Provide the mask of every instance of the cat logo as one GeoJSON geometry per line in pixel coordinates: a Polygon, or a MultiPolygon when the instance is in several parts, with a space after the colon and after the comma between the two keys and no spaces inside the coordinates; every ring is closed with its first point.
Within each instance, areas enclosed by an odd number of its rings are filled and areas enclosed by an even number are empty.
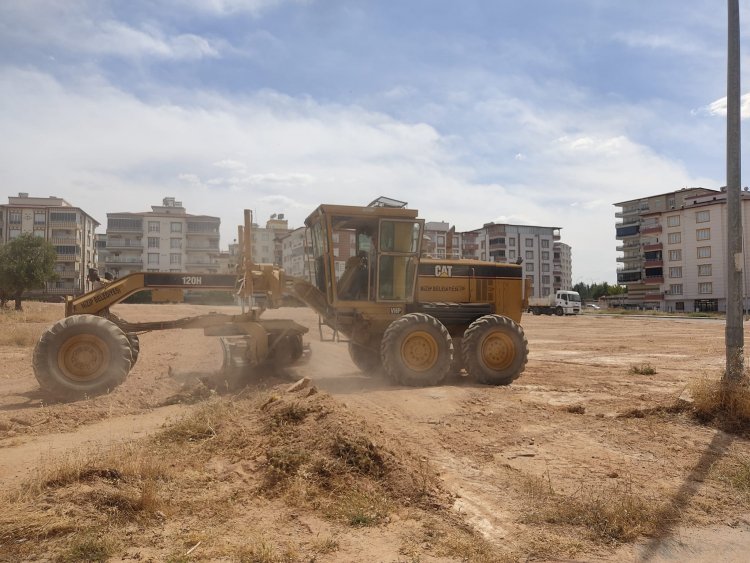
{"type": "Polygon", "coordinates": [[[435,265],[435,277],[452,277],[452,265],[435,265]]]}
{"type": "Polygon", "coordinates": [[[390,310],[390,314],[395,315],[400,315],[401,313],[401,308],[399,307],[391,307],[390,310]]]}

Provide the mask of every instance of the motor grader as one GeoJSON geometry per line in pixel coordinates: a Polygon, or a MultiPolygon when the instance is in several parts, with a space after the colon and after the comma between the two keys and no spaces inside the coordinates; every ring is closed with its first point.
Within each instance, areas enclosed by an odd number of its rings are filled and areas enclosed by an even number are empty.
{"type": "Polygon", "coordinates": [[[314,281],[295,280],[295,293],[320,314],[322,322],[347,338],[351,359],[364,373],[373,373],[382,368],[396,383],[419,386],[440,384],[451,371],[466,370],[469,376],[482,383],[497,385],[509,384],[524,371],[528,352],[527,341],[519,322],[527,303],[521,265],[458,259],[434,259],[421,257],[424,223],[415,210],[398,207],[320,205],[304,222],[310,230],[314,265],[314,281]],[[334,247],[334,243],[353,246],[353,254],[338,277],[334,247]]]}
{"type": "Polygon", "coordinates": [[[245,210],[244,225],[238,228],[240,256],[236,274],[209,274],[146,272],[133,273],[111,281],[99,280],[102,286],[76,298],[66,297],[65,317],[46,330],[40,337],[33,354],[34,373],[42,389],[58,400],[71,400],[107,392],[121,384],[137,361],[140,349],[138,334],[154,330],[202,328],[207,336],[220,336],[223,352],[223,372],[228,377],[235,377],[267,363],[277,367],[285,367],[307,358],[309,351],[303,344],[302,337],[309,329],[290,320],[260,319],[264,307],[254,306],[253,297],[261,295],[264,306],[275,307],[281,304],[285,283],[283,271],[271,265],[253,264],[251,253],[251,213],[245,210]],[[181,289],[230,291],[238,296],[241,306],[241,314],[231,315],[214,313],[175,320],[151,322],[130,322],[114,314],[110,308],[135,293],[156,289],[181,289]]]}

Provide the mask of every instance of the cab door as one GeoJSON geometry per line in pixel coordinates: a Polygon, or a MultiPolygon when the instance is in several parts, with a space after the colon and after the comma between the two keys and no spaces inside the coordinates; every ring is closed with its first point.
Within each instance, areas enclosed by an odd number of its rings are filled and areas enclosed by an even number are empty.
{"type": "Polygon", "coordinates": [[[379,232],[377,248],[377,261],[376,300],[394,302],[409,303],[414,301],[414,294],[424,221],[420,219],[416,220],[403,220],[381,219],[379,223],[379,232]]]}

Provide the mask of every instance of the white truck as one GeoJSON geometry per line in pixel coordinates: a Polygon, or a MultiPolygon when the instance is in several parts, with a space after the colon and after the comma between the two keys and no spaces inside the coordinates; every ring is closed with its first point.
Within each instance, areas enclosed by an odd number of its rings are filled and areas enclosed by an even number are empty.
{"type": "Polygon", "coordinates": [[[559,290],[554,293],[544,297],[530,297],[528,301],[528,312],[536,315],[545,314],[550,315],[554,314],[559,316],[566,315],[575,315],[581,313],[581,299],[578,292],[572,291],[559,290]]]}

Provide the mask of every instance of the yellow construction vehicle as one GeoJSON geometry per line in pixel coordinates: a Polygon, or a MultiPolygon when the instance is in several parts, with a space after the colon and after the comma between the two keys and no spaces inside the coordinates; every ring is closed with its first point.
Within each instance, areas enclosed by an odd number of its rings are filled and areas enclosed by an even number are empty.
{"type": "Polygon", "coordinates": [[[102,286],[76,298],[66,297],[65,317],[44,332],[34,350],[33,369],[40,386],[54,398],[68,400],[104,393],[121,384],[137,361],[140,349],[138,334],[154,330],[202,328],[207,336],[220,336],[224,354],[223,369],[232,377],[260,365],[270,363],[277,367],[284,367],[306,359],[310,350],[303,346],[302,337],[309,329],[289,320],[265,320],[260,318],[265,306],[274,307],[280,305],[285,284],[283,271],[274,266],[253,264],[251,253],[251,213],[245,210],[244,225],[238,228],[241,260],[235,275],[152,272],[134,273],[115,280],[99,280],[102,286]],[[243,308],[237,315],[211,314],[168,321],[148,322],[130,322],[115,315],[110,308],[136,292],[156,289],[232,291],[236,293],[243,308]],[[263,295],[264,307],[253,306],[253,296],[263,295]]]}
{"type": "Polygon", "coordinates": [[[296,280],[296,294],[319,313],[323,323],[347,337],[351,359],[366,374],[382,368],[396,382],[407,385],[437,385],[451,372],[465,368],[468,374],[479,382],[496,385],[509,384],[524,370],[528,354],[527,341],[519,322],[527,304],[521,266],[472,260],[433,259],[423,258],[421,253],[424,225],[416,210],[386,206],[355,207],[351,206],[321,205],[305,221],[311,233],[314,263],[314,281],[296,280]],[[333,250],[335,241],[352,245],[352,256],[338,277],[333,250]]]}

